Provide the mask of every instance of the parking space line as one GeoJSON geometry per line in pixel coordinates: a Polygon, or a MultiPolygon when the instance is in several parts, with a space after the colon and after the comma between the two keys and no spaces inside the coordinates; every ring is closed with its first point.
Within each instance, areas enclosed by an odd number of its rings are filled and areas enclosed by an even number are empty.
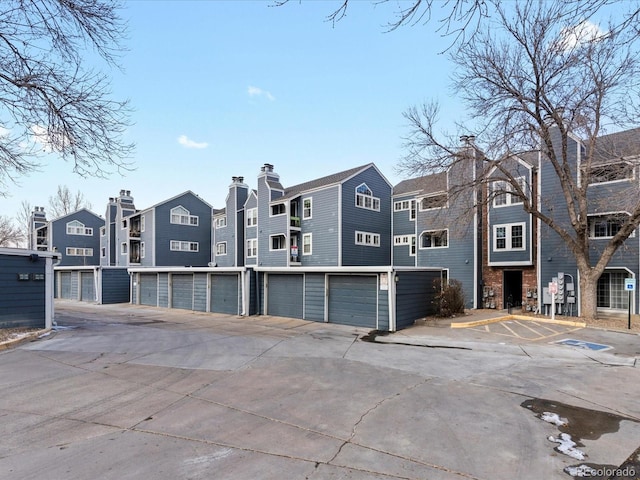
{"type": "Polygon", "coordinates": [[[516,321],[515,323],[529,330],[535,334],[537,337],[542,336],[541,332],[538,331],[534,329],[520,321],[516,321]]]}
{"type": "Polygon", "coordinates": [[[510,331],[513,335],[514,336],[518,338],[524,338],[519,335],[507,325],[506,326],[506,323],[502,324],[503,327],[510,331]]]}
{"type": "Polygon", "coordinates": [[[544,340],[561,335],[570,333],[581,329],[581,327],[577,327],[569,330],[560,331],[553,334],[551,334],[535,339],[534,341],[544,340]]]}
{"type": "Polygon", "coordinates": [[[530,322],[533,323],[537,326],[539,327],[555,333],[558,331],[546,325],[539,322],[534,321],[530,322]]]}

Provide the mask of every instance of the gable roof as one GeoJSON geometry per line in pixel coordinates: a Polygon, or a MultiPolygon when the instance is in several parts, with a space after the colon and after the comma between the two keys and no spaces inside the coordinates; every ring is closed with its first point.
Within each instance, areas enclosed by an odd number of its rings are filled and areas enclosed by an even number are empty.
{"type": "Polygon", "coordinates": [[[80,212],[85,211],[99,219],[103,221],[104,221],[104,218],[88,209],[83,207],[73,212],[68,213],[53,219],[47,223],[51,223],[56,222],[65,218],[76,214],[80,212]]]}
{"type": "Polygon", "coordinates": [[[356,167],[340,172],[306,182],[286,188],[284,195],[273,200],[275,202],[284,200],[298,196],[306,191],[313,190],[332,185],[341,183],[358,173],[373,165],[373,163],[368,164],[356,167]]]}
{"type": "Polygon", "coordinates": [[[418,195],[424,195],[444,191],[447,189],[447,172],[445,171],[405,180],[402,181],[393,188],[393,194],[394,196],[414,193],[418,195]]]}
{"type": "Polygon", "coordinates": [[[631,157],[640,155],[640,127],[598,137],[593,157],[593,163],[606,163],[617,160],[621,160],[626,157],[631,157]]]}
{"type": "Polygon", "coordinates": [[[176,199],[185,195],[190,194],[197,198],[210,208],[213,210],[213,207],[199,196],[192,191],[188,190],[183,192],[168,199],[166,199],[144,209],[138,211],[135,213],[140,213],[148,211],[165,204],[176,199]]]}

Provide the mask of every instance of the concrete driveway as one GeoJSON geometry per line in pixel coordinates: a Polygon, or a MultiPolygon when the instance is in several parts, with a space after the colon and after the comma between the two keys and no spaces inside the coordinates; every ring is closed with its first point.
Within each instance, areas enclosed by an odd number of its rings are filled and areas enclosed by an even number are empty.
{"type": "Polygon", "coordinates": [[[99,306],[62,302],[57,304],[58,331],[39,340],[0,353],[0,478],[45,479],[443,479],[569,479],[579,470],[607,474],[623,464],[640,444],[640,376],[632,350],[639,337],[603,332],[609,342],[625,344],[626,353],[614,350],[594,354],[565,346],[501,337],[498,342],[478,332],[422,327],[380,337],[356,328],[272,317],[246,318],[124,305],[99,306]]]}

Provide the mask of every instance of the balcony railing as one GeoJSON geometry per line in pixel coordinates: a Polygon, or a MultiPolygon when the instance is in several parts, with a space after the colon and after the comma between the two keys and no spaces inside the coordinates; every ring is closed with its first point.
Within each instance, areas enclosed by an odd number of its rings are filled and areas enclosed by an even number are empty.
{"type": "Polygon", "coordinates": [[[290,216],[290,225],[291,227],[300,228],[301,224],[300,223],[300,217],[296,217],[292,216],[291,218],[290,216]]]}

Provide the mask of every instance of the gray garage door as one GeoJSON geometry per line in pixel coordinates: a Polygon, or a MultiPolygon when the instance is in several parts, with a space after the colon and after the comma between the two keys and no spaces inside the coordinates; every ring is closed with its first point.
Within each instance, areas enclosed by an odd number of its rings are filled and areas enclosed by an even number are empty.
{"type": "Polygon", "coordinates": [[[329,275],[329,293],[328,310],[329,322],[371,328],[377,328],[377,276],[341,275],[329,275]]]}
{"type": "Polygon", "coordinates": [[[238,315],[239,311],[239,300],[238,277],[237,273],[230,275],[211,275],[211,299],[210,312],[232,314],[238,315]]]}
{"type": "Polygon", "coordinates": [[[81,280],[81,300],[87,302],[93,302],[96,300],[95,295],[95,291],[94,272],[80,272],[81,280]]]}
{"type": "Polygon", "coordinates": [[[268,286],[268,300],[267,307],[269,315],[297,318],[303,319],[303,275],[269,274],[267,278],[268,286]]]}
{"type": "Polygon", "coordinates": [[[153,306],[157,306],[158,300],[157,287],[158,289],[158,280],[156,274],[141,274],[139,277],[139,282],[138,287],[140,291],[140,304],[143,305],[153,306]]]}
{"type": "Polygon", "coordinates": [[[172,286],[172,307],[175,308],[193,310],[193,274],[174,274],[171,276],[172,286]]]}
{"type": "Polygon", "coordinates": [[[72,299],[71,278],[71,272],[60,272],[60,283],[61,291],[60,296],[64,299],[72,299]]]}

